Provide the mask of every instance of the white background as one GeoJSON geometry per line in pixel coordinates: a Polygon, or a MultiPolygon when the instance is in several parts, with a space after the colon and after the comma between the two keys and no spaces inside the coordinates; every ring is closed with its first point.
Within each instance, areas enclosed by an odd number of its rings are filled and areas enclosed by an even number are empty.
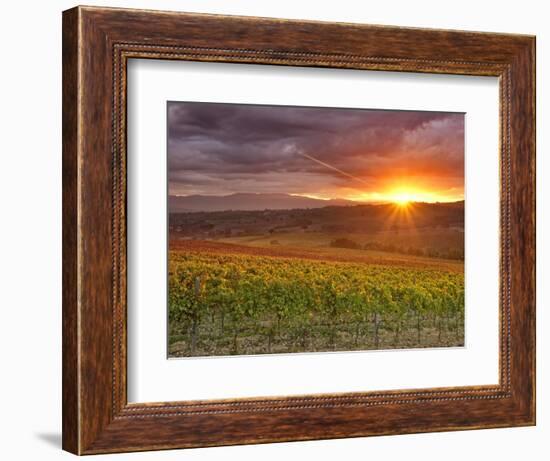
{"type": "MultiPolygon", "coordinates": [[[[75,5],[68,1],[32,2],[5,2],[0,19],[0,31],[3,55],[0,91],[0,153],[2,162],[0,170],[1,223],[0,232],[0,347],[2,358],[0,389],[3,400],[0,413],[1,457],[7,459],[70,459],[71,455],[60,451],[61,400],[61,21],[60,11],[75,5]]],[[[550,232],[549,212],[542,212],[550,194],[550,180],[543,185],[541,178],[550,173],[542,153],[548,150],[550,137],[542,128],[550,126],[550,96],[544,84],[550,77],[550,34],[544,2],[529,0],[509,2],[502,1],[446,3],[437,1],[409,1],[361,2],[350,0],[316,2],[235,0],[157,1],[111,1],[110,6],[120,6],[309,19],[537,34],[538,66],[538,209],[538,427],[323,441],[118,455],[116,459],[157,460],[204,460],[355,459],[462,460],[488,457],[502,461],[522,459],[543,460],[548,458],[550,430],[550,378],[548,362],[550,356],[548,303],[548,288],[543,283],[550,255],[541,235],[550,232]]],[[[102,4],[91,0],[87,4],[102,4]]]]}
{"type": "Polygon", "coordinates": [[[128,397],[131,402],[170,401],[200,399],[424,388],[460,385],[489,385],[498,383],[499,167],[499,95],[498,78],[366,71],[168,61],[134,60],[128,67],[128,304],[128,397]],[[466,200],[466,347],[407,350],[246,356],[217,358],[191,358],[166,360],[166,244],[166,104],[168,100],[365,108],[465,112],[466,196],[476,198],[466,200]]]}

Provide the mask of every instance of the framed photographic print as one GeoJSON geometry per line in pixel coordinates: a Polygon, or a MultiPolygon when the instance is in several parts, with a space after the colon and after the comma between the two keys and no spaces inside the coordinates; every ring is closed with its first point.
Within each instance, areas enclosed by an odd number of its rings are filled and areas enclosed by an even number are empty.
{"type": "Polygon", "coordinates": [[[535,424],[535,39],[527,36],[86,7],[77,7],[63,13],[63,447],[70,452],[85,454],[530,425],[535,424]]]}

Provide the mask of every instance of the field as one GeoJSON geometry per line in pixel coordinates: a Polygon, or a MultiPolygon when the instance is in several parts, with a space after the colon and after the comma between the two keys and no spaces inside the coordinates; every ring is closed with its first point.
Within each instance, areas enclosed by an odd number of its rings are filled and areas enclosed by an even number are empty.
{"type": "MultiPolygon", "coordinates": [[[[339,248],[329,245],[334,236],[285,232],[277,236],[277,243],[273,245],[273,235],[253,235],[210,240],[173,238],[170,243],[169,268],[169,355],[173,357],[360,350],[429,347],[463,346],[464,338],[464,282],[463,261],[367,249],[362,242],[357,248],[339,248]]],[[[453,232],[437,230],[448,242],[453,232]]],[[[372,236],[364,235],[355,239],[372,241],[372,236]]]]}

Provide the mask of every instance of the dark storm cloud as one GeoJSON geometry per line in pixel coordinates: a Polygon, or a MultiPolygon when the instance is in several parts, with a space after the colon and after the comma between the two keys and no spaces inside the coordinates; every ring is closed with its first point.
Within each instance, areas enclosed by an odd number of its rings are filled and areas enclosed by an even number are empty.
{"type": "Polygon", "coordinates": [[[365,110],[175,102],[169,102],[168,107],[168,156],[170,189],[172,193],[184,193],[221,194],[235,192],[266,192],[313,193],[320,189],[357,188],[367,191],[370,183],[374,189],[384,177],[401,176],[436,178],[451,187],[463,187],[464,137],[464,114],[427,112],[365,110]]]}

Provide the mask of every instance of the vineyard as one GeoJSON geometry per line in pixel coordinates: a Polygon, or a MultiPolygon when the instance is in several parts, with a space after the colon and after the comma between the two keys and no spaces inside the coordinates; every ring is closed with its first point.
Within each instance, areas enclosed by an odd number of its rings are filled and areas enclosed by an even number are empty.
{"type": "Polygon", "coordinates": [[[462,346],[464,341],[464,273],[420,267],[404,267],[339,261],[210,252],[187,252],[171,251],[169,257],[169,356],[176,357],[383,349],[449,346],[462,346]]]}

